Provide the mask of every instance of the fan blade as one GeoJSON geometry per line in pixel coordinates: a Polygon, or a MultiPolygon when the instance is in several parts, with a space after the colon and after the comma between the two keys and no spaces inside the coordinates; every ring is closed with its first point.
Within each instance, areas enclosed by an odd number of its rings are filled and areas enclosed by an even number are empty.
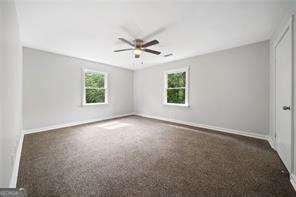
{"type": "Polygon", "coordinates": [[[135,58],[139,58],[141,56],[136,54],[135,53],[135,58]]]}
{"type": "Polygon", "coordinates": [[[157,44],[159,44],[159,41],[155,40],[148,42],[142,45],[143,49],[144,48],[157,44]]]}
{"type": "Polygon", "coordinates": [[[135,50],[133,48],[130,48],[126,49],[114,50],[114,52],[128,51],[133,50],[135,50]]]}
{"type": "Polygon", "coordinates": [[[161,54],[161,52],[149,49],[143,49],[143,51],[157,55],[161,54]]]}
{"type": "Polygon", "coordinates": [[[123,42],[124,42],[132,46],[134,46],[134,44],[127,40],[123,38],[117,38],[120,40],[123,42]]]}

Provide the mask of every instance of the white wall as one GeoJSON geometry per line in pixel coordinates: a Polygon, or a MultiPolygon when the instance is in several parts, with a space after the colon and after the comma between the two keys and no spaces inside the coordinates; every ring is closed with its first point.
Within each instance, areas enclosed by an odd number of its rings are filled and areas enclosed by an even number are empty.
{"type": "Polygon", "coordinates": [[[15,6],[13,1],[1,1],[0,4],[0,30],[1,34],[0,39],[1,44],[0,47],[1,58],[0,79],[1,88],[0,93],[0,115],[1,121],[0,126],[0,187],[8,187],[12,173],[14,160],[22,130],[22,50],[19,38],[19,31],[15,6]]]}
{"type": "MultiPolygon", "coordinates": [[[[3,92],[2,94],[3,86],[3,72],[1,70],[0,74],[0,160],[2,161],[3,155],[3,150],[2,145],[1,145],[3,141],[2,136],[3,131],[2,114],[3,109],[2,105],[3,101],[2,102],[3,96],[3,92]]],[[[4,35],[2,29],[0,29],[0,70],[4,69],[3,68],[4,64],[4,41],[3,37],[4,35]]],[[[4,22],[4,8],[3,4],[0,4],[0,28],[3,28],[4,22]]],[[[2,177],[3,177],[4,167],[2,162],[1,162],[0,163],[0,177],[2,177]]],[[[0,187],[3,187],[4,183],[4,179],[0,178],[0,187]]]]}
{"type": "Polygon", "coordinates": [[[24,130],[34,129],[39,128],[94,119],[107,118],[109,117],[133,112],[133,71],[129,70],[84,60],[32,49],[24,48],[24,74],[23,87],[24,91],[23,98],[23,102],[24,130]],[[105,105],[81,107],[82,97],[82,68],[92,69],[108,72],[109,104],[105,105]]]}
{"type": "Polygon", "coordinates": [[[269,74],[269,42],[267,41],[204,55],[160,65],[136,71],[134,75],[135,101],[135,109],[137,113],[171,119],[224,128],[237,130],[262,135],[269,135],[269,74]],[[185,67],[190,65],[189,102],[190,107],[167,106],[162,104],[162,98],[164,83],[164,76],[163,72],[166,70],[185,67]]]}

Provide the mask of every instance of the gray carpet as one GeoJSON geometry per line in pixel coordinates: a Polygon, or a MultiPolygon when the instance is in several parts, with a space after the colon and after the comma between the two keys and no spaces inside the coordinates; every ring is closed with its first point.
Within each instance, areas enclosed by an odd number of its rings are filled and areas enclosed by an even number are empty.
{"type": "Polygon", "coordinates": [[[256,196],[260,197],[283,196],[287,197],[296,195],[289,181],[288,173],[279,158],[266,141],[239,136],[170,124],[164,122],[132,116],[124,118],[72,127],[28,135],[25,136],[21,159],[18,181],[17,185],[26,189],[29,197],[56,196],[99,196],[174,197],[208,196],[212,197],[235,196],[256,196]]]}

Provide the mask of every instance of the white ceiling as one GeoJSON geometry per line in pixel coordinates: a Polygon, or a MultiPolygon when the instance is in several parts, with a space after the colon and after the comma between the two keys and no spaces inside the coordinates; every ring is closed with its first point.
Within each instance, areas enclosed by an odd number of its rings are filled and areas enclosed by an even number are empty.
{"type": "Polygon", "coordinates": [[[281,0],[277,1],[245,1],[239,0],[233,1],[209,1],[197,2],[155,1],[151,2],[127,1],[123,2],[107,1],[42,1],[17,0],[17,8],[21,32],[21,39],[24,46],[90,60],[131,69],[136,69],[206,53],[269,39],[275,27],[291,7],[292,2],[281,0]],[[163,52],[160,56],[144,53],[139,59],[135,59],[131,51],[116,53],[112,51],[116,49],[129,48],[128,45],[117,40],[118,36],[131,40],[142,37],[146,42],[156,38],[161,44],[150,48],[163,52]],[[173,52],[173,56],[166,58],[162,55],[173,52]]]}

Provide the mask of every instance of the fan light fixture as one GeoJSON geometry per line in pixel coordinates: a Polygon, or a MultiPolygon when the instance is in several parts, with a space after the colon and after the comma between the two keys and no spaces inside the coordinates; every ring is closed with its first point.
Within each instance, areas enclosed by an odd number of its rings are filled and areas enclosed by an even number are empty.
{"type": "Polygon", "coordinates": [[[161,52],[149,49],[146,47],[149,47],[153,45],[159,44],[159,41],[155,40],[149,41],[151,42],[144,43],[144,41],[140,39],[136,39],[132,42],[129,41],[123,38],[118,38],[118,39],[127,44],[131,46],[132,46],[132,48],[128,48],[124,49],[116,50],[113,52],[131,51],[133,51],[135,59],[136,58],[140,58],[140,54],[141,56],[142,52],[145,52],[150,53],[156,55],[160,55],[161,53],[161,52]]]}
{"type": "Polygon", "coordinates": [[[137,48],[133,51],[135,55],[141,55],[142,52],[141,49],[137,48]]]}

